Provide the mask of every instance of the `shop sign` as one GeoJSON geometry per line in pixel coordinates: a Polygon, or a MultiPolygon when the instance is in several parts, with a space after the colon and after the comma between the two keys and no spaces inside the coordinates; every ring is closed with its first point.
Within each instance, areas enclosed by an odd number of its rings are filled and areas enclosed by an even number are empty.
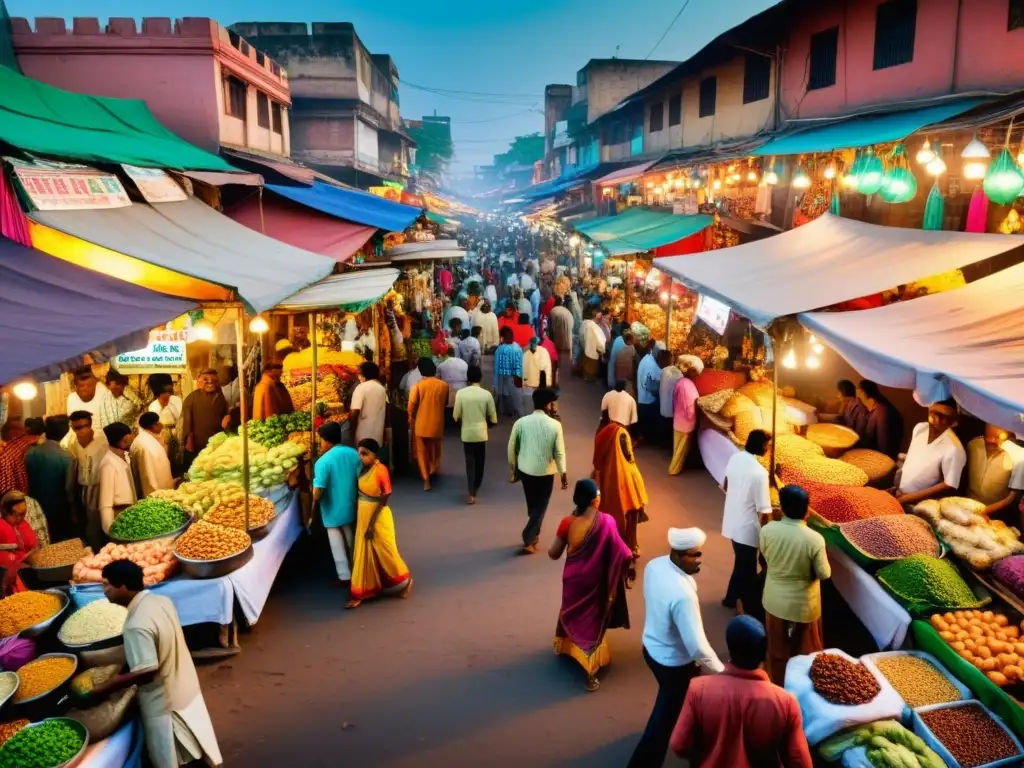
{"type": "Polygon", "coordinates": [[[122,163],[123,169],[136,185],[145,200],[150,203],[160,203],[184,201],[188,199],[188,192],[167,173],[160,169],[139,167],[122,163]]]}
{"type": "Polygon", "coordinates": [[[178,369],[186,367],[188,330],[163,330],[151,332],[148,346],[142,349],[117,355],[116,368],[122,371],[134,369],[153,369],[157,368],[178,369]]]}
{"type": "Polygon", "coordinates": [[[369,193],[397,202],[401,202],[401,191],[392,187],[386,186],[372,186],[368,188],[369,193]]]}
{"type": "Polygon", "coordinates": [[[725,333],[728,325],[730,310],[729,305],[703,294],[699,294],[696,316],[707,324],[720,335],[725,333]]]}
{"type": "Polygon", "coordinates": [[[5,158],[12,166],[20,184],[35,208],[42,211],[65,210],[104,209],[126,207],[132,204],[125,189],[116,176],[83,165],[39,162],[29,163],[12,158],[5,158]]]}

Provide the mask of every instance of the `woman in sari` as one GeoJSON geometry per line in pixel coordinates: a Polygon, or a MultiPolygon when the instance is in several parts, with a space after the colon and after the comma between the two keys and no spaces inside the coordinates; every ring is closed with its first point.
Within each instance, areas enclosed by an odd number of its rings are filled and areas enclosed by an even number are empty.
{"type": "Polygon", "coordinates": [[[556,561],[566,551],[566,561],[563,573],[562,603],[556,630],[554,649],[557,654],[569,656],[581,664],[587,674],[586,690],[595,692],[599,686],[598,672],[611,662],[610,651],[605,637],[606,629],[629,628],[628,611],[623,586],[632,555],[620,536],[614,519],[599,510],[601,495],[595,480],[578,480],[573,497],[575,511],[561,521],[548,555],[556,561]]]}
{"type": "Polygon", "coordinates": [[[640,553],[637,536],[637,525],[648,520],[644,508],[649,500],[640,471],[636,463],[631,438],[625,426],[613,420],[601,428],[596,435],[593,461],[594,471],[592,477],[599,485],[603,499],[602,509],[615,519],[622,538],[630,548],[635,558],[640,553]]]}
{"type": "Polygon", "coordinates": [[[351,598],[346,607],[357,608],[363,600],[371,599],[384,593],[397,594],[404,599],[410,596],[413,582],[408,569],[398,550],[393,517],[387,502],[392,491],[389,471],[378,459],[379,445],[374,439],[363,439],[358,445],[358,452],[363,465],[358,481],[358,495],[356,527],[351,585],[351,598]]]}

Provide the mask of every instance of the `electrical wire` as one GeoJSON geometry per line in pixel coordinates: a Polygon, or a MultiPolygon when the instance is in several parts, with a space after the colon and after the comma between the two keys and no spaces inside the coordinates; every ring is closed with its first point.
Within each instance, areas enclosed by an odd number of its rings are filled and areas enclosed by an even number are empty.
{"type": "Polygon", "coordinates": [[[651,50],[644,59],[648,61],[655,51],[662,43],[690,3],[690,0],[685,0],[685,1],[680,9],[651,50]]]}
{"type": "Polygon", "coordinates": [[[512,118],[521,115],[531,113],[544,114],[544,111],[534,106],[534,107],[500,117],[477,120],[466,120],[452,119],[453,125],[465,125],[495,122],[512,118]]]}
{"type": "Polygon", "coordinates": [[[418,85],[403,79],[400,82],[414,89],[465,95],[484,96],[514,97],[535,99],[537,94],[522,94],[472,91],[457,89],[450,89],[418,85]]]}

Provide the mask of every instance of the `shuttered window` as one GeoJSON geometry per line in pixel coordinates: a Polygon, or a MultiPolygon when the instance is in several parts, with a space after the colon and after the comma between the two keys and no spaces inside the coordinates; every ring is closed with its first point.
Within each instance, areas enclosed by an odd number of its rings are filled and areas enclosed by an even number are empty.
{"type": "Polygon", "coordinates": [[[668,105],[668,123],[670,127],[679,125],[681,122],[682,94],[677,94],[669,98],[668,105]]]}
{"type": "Polygon", "coordinates": [[[810,68],[807,87],[808,91],[830,87],[836,84],[838,38],[839,28],[835,26],[812,35],[810,43],[810,68]]]}
{"type": "Polygon", "coordinates": [[[772,60],[768,57],[753,53],[747,53],[745,57],[743,103],[747,104],[767,99],[770,92],[771,72],[772,60]]]}
{"type": "Polygon", "coordinates": [[[877,6],[874,54],[874,69],[878,70],[912,62],[914,55],[917,8],[917,0],[890,0],[877,6]]]}
{"type": "Polygon", "coordinates": [[[1008,23],[1008,31],[1024,27],[1024,0],[1009,0],[1008,23]]]}
{"type": "Polygon", "coordinates": [[[653,133],[661,131],[664,126],[664,105],[662,101],[658,101],[650,104],[649,117],[649,132],[653,133]]]}
{"type": "Polygon", "coordinates": [[[269,100],[266,94],[257,91],[257,123],[260,128],[271,128],[270,107],[269,100]]]}
{"type": "Polygon", "coordinates": [[[699,92],[699,117],[714,116],[716,108],[717,78],[713,76],[705,78],[700,81],[699,92]]]}

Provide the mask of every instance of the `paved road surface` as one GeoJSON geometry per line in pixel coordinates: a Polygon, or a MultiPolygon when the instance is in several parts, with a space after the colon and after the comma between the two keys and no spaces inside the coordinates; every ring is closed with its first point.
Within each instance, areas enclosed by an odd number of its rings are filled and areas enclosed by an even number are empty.
{"type": "MultiPolygon", "coordinates": [[[[346,612],[344,591],[332,585],[326,540],[303,539],[289,558],[258,626],[242,638],[243,652],[234,659],[200,669],[202,684],[228,768],[337,766],[394,768],[438,766],[576,766],[619,768],[625,765],[650,711],[656,687],[641,655],[642,581],[628,594],[632,628],[609,633],[613,659],[597,693],[585,693],[583,672],[573,660],[553,655],[552,641],[560,599],[561,562],[515,554],[526,513],[520,486],[508,484],[505,457],[509,424],[506,419],[492,434],[485,486],[476,506],[466,507],[462,449],[454,433],[446,441],[441,483],[427,494],[416,480],[399,480],[392,498],[399,545],[416,581],[411,600],[383,599],[346,612]]],[[[731,548],[719,534],[721,494],[703,469],[669,478],[666,449],[642,448],[638,455],[651,500],[650,521],[639,530],[644,559],[665,553],[667,527],[699,525],[710,533],[698,582],[708,637],[719,652],[724,652],[723,629],[731,614],[719,605],[731,565],[731,548]]],[[[556,490],[542,534],[545,549],[560,518],[571,510],[571,484],[591,471],[592,443],[602,390],[570,378],[559,403],[567,441],[570,492],[556,490]]]]}

